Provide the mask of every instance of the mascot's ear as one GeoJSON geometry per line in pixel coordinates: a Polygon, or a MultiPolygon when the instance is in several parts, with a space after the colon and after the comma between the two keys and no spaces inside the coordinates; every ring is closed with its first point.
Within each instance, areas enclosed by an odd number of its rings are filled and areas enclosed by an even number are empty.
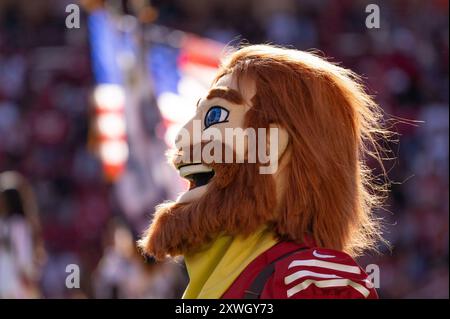
{"type": "MultiPolygon", "coordinates": [[[[286,129],[275,123],[271,123],[269,128],[276,128],[278,131],[278,159],[282,158],[281,157],[285,152],[287,148],[289,141],[289,135],[286,129]]],[[[270,129],[267,133],[267,140],[266,138],[267,144],[267,148],[270,149],[269,142],[270,144],[270,129]]]]}

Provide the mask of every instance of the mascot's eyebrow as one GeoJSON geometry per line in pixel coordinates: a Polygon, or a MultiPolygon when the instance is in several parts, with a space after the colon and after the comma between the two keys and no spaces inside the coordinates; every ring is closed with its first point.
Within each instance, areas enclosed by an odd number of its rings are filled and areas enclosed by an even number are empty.
{"type": "Polygon", "coordinates": [[[221,98],[227,100],[232,103],[237,104],[242,104],[244,100],[241,94],[237,91],[236,90],[225,87],[218,87],[209,91],[207,98],[208,99],[217,98],[221,98]]]}

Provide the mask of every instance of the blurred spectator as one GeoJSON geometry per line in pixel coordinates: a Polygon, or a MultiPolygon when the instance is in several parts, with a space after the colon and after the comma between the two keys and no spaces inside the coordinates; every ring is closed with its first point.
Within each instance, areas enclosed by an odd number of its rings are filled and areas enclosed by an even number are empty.
{"type": "Polygon", "coordinates": [[[0,174],[0,298],[28,298],[39,297],[38,281],[44,256],[39,218],[33,192],[27,181],[19,174],[15,172],[8,171],[0,174]]]}
{"type": "Polygon", "coordinates": [[[181,265],[170,262],[157,264],[145,264],[138,252],[132,235],[128,227],[113,220],[110,224],[105,240],[106,244],[104,250],[104,254],[93,277],[95,289],[95,298],[175,298],[180,296],[187,283],[179,270],[181,269],[181,265]]]}

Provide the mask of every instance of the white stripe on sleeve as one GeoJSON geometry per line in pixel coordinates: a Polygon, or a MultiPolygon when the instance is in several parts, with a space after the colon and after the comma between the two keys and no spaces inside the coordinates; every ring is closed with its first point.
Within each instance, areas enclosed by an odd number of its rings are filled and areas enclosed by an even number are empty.
{"type": "Polygon", "coordinates": [[[360,293],[366,298],[369,296],[370,292],[367,288],[351,280],[347,279],[333,279],[329,280],[317,281],[310,279],[308,279],[297,285],[291,288],[287,292],[287,297],[289,298],[299,292],[308,288],[312,283],[317,287],[321,288],[336,287],[343,287],[347,286],[351,287],[356,290],[360,293]]]}
{"type": "Polygon", "coordinates": [[[357,274],[360,274],[361,272],[360,268],[356,266],[352,266],[336,263],[325,261],[311,259],[309,260],[295,260],[290,263],[288,267],[289,269],[293,267],[302,266],[307,266],[316,267],[335,270],[345,272],[357,274]]]}

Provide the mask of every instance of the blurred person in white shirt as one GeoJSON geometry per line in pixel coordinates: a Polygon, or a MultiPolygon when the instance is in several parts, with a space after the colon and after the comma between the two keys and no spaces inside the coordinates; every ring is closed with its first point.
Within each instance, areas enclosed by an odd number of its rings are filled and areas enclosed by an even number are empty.
{"type": "Polygon", "coordinates": [[[31,187],[24,177],[15,172],[4,172],[0,174],[0,298],[37,298],[40,296],[38,286],[39,275],[41,266],[45,255],[40,232],[40,228],[36,204],[31,187]]]}

